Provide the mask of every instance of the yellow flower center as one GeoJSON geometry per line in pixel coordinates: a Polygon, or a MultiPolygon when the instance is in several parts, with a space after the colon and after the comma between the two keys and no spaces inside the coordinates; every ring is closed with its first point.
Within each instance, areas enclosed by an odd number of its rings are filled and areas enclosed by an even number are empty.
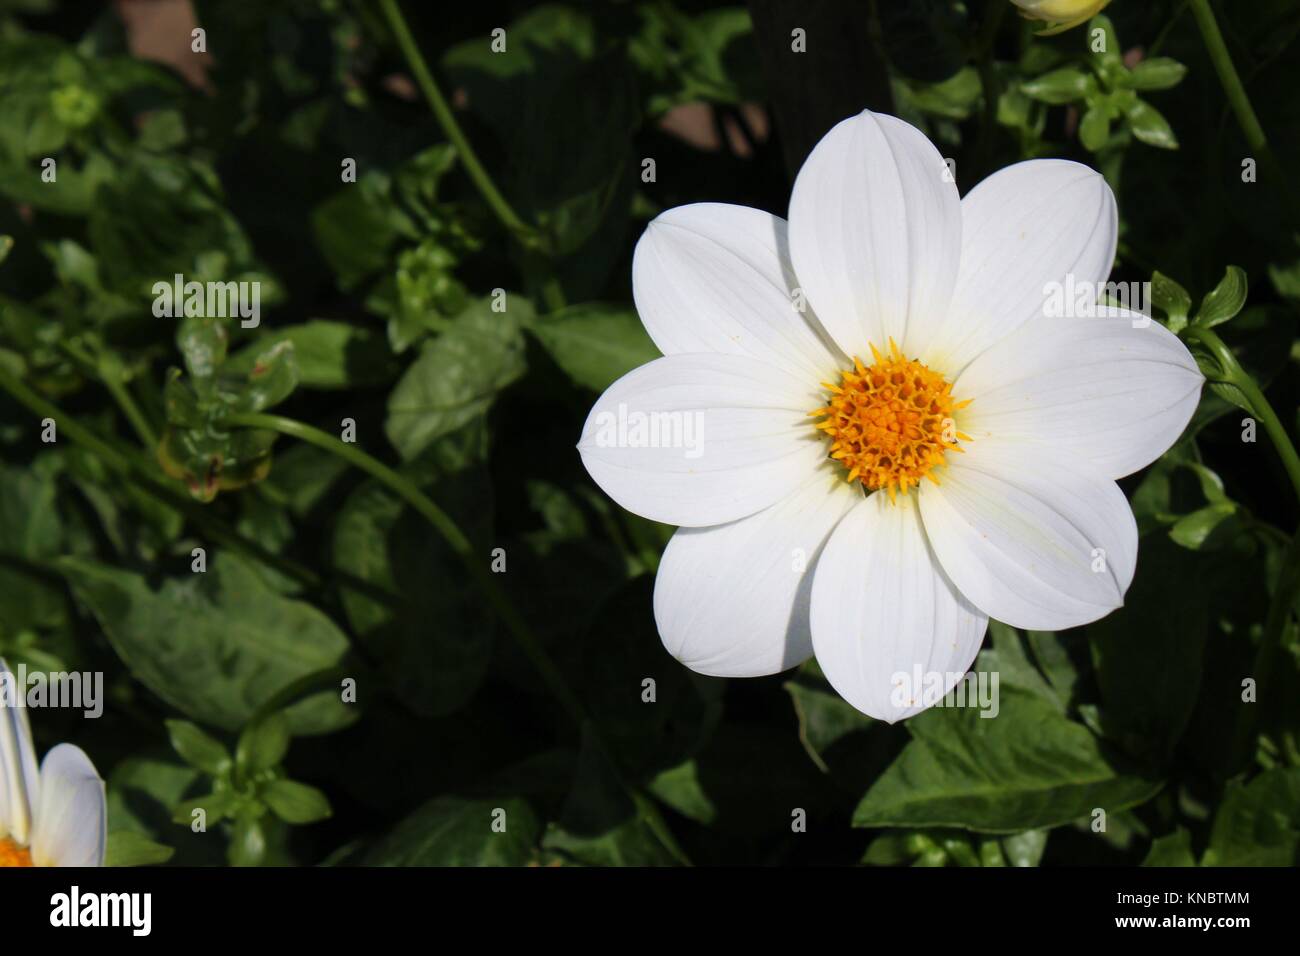
{"type": "Polygon", "coordinates": [[[891,338],[887,357],[871,346],[875,364],[866,368],[855,356],[853,369],[842,372],[840,385],[823,383],[830,392],[827,405],[809,414],[825,419],[815,426],[831,437],[830,456],[845,466],[848,481],[859,480],[870,490],[885,489],[893,500],[896,494],[917,486],[923,477],[938,485],[939,481],[932,470],[944,463],[946,450],[961,452],[958,442],[971,440],[956,428],[954,413],[970,403],[954,401],[950,385],[943,376],[917,361],[906,359],[891,338]]]}
{"type": "Polygon", "coordinates": [[[33,867],[30,851],[25,847],[18,846],[15,842],[8,838],[0,838],[0,868],[9,867],[33,867]]]}

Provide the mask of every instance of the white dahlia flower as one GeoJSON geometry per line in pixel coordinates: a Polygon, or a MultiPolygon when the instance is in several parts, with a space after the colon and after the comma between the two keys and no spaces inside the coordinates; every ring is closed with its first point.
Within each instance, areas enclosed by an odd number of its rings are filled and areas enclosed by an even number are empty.
{"type": "Polygon", "coordinates": [[[1133,513],[1115,481],[1151,463],[1179,437],[1197,405],[1203,378],[1181,340],[1145,316],[1118,308],[1099,318],[1091,307],[1112,266],[1118,236],[1115,199],[1101,175],[1072,161],[1034,160],[1003,168],[961,198],[944,160],[922,133],[895,117],[864,112],[835,126],[814,149],[796,178],[787,221],[755,209],[707,202],[671,209],[652,221],[634,251],[633,280],[637,312],[663,356],[629,373],[607,388],[587,419],[578,448],[589,474],[620,506],[647,518],[681,526],[664,552],[653,597],[657,626],[668,652],[698,673],[758,677],[794,667],[814,654],[831,685],[854,707],[878,719],[896,722],[936,702],[903,676],[942,674],[945,694],[973,663],[990,617],[1024,629],[1057,630],[1095,621],[1121,605],[1136,568],[1137,533],[1133,513]]]}
{"type": "MultiPolygon", "coordinates": [[[[49,750],[39,768],[24,704],[20,701],[8,700],[0,703],[0,867],[73,867],[100,866],[104,864],[107,828],[105,786],[87,755],[73,744],[60,744],[49,750]]],[[[4,660],[0,657],[0,676],[14,680],[4,660]]]]}

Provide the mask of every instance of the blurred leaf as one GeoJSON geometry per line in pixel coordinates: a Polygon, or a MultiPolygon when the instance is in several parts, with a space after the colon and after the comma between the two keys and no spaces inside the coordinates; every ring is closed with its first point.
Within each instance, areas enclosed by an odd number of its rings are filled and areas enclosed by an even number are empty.
{"type": "Polygon", "coordinates": [[[645,823],[633,802],[624,791],[609,763],[592,740],[588,731],[584,730],[584,738],[572,787],[567,795],[558,821],[549,824],[542,842],[543,849],[558,854],[568,861],[591,866],[667,866],[676,862],[670,852],[645,823]]]}
{"type": "Polygon", "coordinates": [[[287,823],[298,825],[310,824],[331,817],[331,809],[328,799],[318,789],[294,781],[279,779],[268,782],[259,789],[259,796],[274,813],[287,823]]]}
{"type": "Polygon", "coordinates": [[[1187,72],[1187,67],[1172,58],[1164,57],[1155,57],[1139,61],[1130,71],[1129,81],[1134,89],[1146,91],[1169,89],[1179,84],[1187,72]]]}
{"type": "Polygon", "coordinates": [[[629,173],[631,135],[640,117],[626,51],[617,44],[601,43],[589,15],[560,4],[541,4],[506,26],[507,49],[494,53],[487,35],[453,46],[443,57],[443,68],[466,93],[471,111],[484,119],[495,133],[505,155],[509,157],[507,193],[525,219],[540,226],[551,254],[566,255],[580,248],[613,209],[622,182],[629,173]],[[560,143],[583,143],[577,151],[557,148],[560,143]]]}
{"type": "MultiPolygon", "coordinates": [[[[231,553],[219,551],[210,559],[208,571],[164,579],[159,586],[142,576],[83,558],[63,558],[58,564],[78,598],[92,610],[112,645],[136,678],[165,701],[195,719],[232,732],[243,726],[269,697],[302,676],[338,664],[347,650],[347,640],[330,619],[309,604],[281,597],[267,587],[256,569],[231,553]]],[[[286,711],[295,734],[325,733],[354,720],[354,713],[334,694],[323,692],[286,711]]]]}
{"type": "Polygon", "coordinates": [[[1089,89],[1089,75],[1076,67],[1071,66],[1058,69],[1021,84],[1021,90],[1033,99],[1053,105],[1063,105],[1081,100],[1089,89]]]}
{"type": "Polygon", "coordinates": [[[1192,852],[1190,834],[1184,827],[1179,827],[1172,833],[1155,839],[1142,865],[1146,867],[1191,867],[1197,865],[1192,852]]]}
{"type": "Polygon", "coordinates": [[[190,765],[212,776],[218,776],[226,772],[231,765],[230,754],[222,743],[191,722],[172,719],[164,722],[174,749],[190,765]]]}
{"type": "MultiPolygon", "coordinates": [[[[431,715],[453,713],[472,697],[486,676],[493,645],[493,622],[478,593],[465,585],[429,587],[428,581],[461,581],[465,573],[459,558],[392,491],[374,481],[360,485],[345,501],[334,530],[333,551],[336,566],[394,597],[387,601],[345,585],[340,595],[352,629],[377,660],[393,692],[418,713],[431,715]]],[[[443,480],[431,490],[435,501],[457,518],[477,542],[486,538],[491,514],[477,505],[484,487],[484,476],[475,470],[465,476],[443,480]],[[465,516],[478,518],[474,525],[464,521],[465,516]]],[[[484,562],[490,560],[484,545],[484,562]]]]}
{"type": "Polygon", "coordinates": [[[879,15],[884,47],[889,53],[891,66],[909,78],[927,82],[937,82],[949,78],[967,63],[967,38],[973,29],[964,5],[946,0],[914,0],[907,4],[880,4],[879,15]]]}
{"type": "Polygon", "coordinates": [[[157,865],[167,862],[173,855],[175,851],[170,847],[159,844],[138,833],[130,831],[109,832],[106,843],[104,867],[131,867],[157,865]]]}
{"type": "Polygon", "coordinates": [[[1135,757],[1156,766],[1163,764],[1172,753],[1188,721],[1200,687],[1203,651],[1208,634],[1210,593],[1214,568],[1160,535],[1149,535],[1140,542],[1142,565],[1129,590],[1123,607],[1086,627],[1102,695],[1102,719],[1108,736],[1135,757]]]}
{"type": "Polygon", "coordinates": [[[1108,141],[1110,134],[1110,121],[1104,108],[1097,106],[1092,106],[1085,111],[1078,129],[1080,143],[1091,152],[1095,152],[1101,149],[1108,141]]]}
{"type": "Polygon", "coordinates": [[[692,756],[706,742],[720,716],[721,681],[692,673],[668,654],[653,626],[652,580],[646,575],[629,582],[601,605],[586,635],[561,649],[561,658],[577,674],[580,692],[590,714],[619,761],[622,770],[639,781],[692,756]]]}
{"type": "Polygon", "coordinates": [[[255,774],[278,766],[283,760],[290,746],[290,728],[283,713],[277,712],[250,724],[240,736],[236,750],[236,764],[241,775],[255,774]]]}
{"type": "Polygon", "coordinates": [[[1048,841],[1048,830],[1030,830],[1025,832],[1002,838],[1001,845],[1009,865],[1016,867],[1031,867],[1038,866],[1048,841]]]}
{"type": "Polygon", "coordinates": [[[1300,768],[1278,768],[1265,771],[1247,784],[1234,781],[1228,783],[1223,800],[1215,816],[1208,845],[1202,860],[1203,866],[1295,866],[1300,860],[1300,768]]]}
{"type": "Polygon", "coordinates": [[[497,394],[525,371],[520,324],[528,320],[532,309],[525,298],[514,296],[506,312],[494,312],[487,299],[471,304],[441,335],[426,344],[389,396],[385,433],[405,460],[413,459],[438,439],[488,411],[497,394]]]}
{"type": "Polygon", "coordinates": [[[454,796],[441,796],[431,800],[401,822],[371,850],[366,859],[369,866],[521,866],[536,862],[536,847],[541,837],[541,824],[528,803],[520,798],[470,798],[454,796]]]}
{"type": "Polygon", "coordinates": [[[663,771],[654,777],[647,785],[647,790],[665,804],[688,819],[707,825],[713,822],[717,815],[717,808],[713,805],[700,780],[698,765],[688,760],[677,766],[663,771]]]}
{"type": "Polygon", "coordinates": [[[974,67],[966,67],[942,82],[932,84],[900,83],[899,87],[902,91],[901,99],[905,99],[910,107],[926,114],[957,120],[967,119],[978,102],[982,92],[978,72],[974,67]]]}
{"type": "Polygon", "coordinates": [[[392,379],[397,372],[396,363],[383,337],[373,330],[338,321],[314,319],[302,324],[281,327],[263,340],[247,347],[230,358],[225,367],[228,372],[250,374],[263,356],[285,343],[290,343],[298,372],[298,381],[303,387],[321,389],[357,388],[382,384],[392,379]]]}
{"type": "Polygon", "coordinates": [[[1155,147],[1167,149],[1177,149],[1179,144],[1168,122],[1153,106],[1138,98],[1126,111],[1127,120],[1135,136],[1142,142],[1155,147]]]}

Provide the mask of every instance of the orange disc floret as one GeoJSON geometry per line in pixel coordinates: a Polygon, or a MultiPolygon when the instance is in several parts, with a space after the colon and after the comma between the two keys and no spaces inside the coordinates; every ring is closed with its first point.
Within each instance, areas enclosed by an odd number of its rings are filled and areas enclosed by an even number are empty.
{"type": "Polygon", "coordinates": [[[0,838],[0,868],[9,867],[32,867],[33,863],[30,852],[27,848],[19,846],[8,838],[0,838]]]}
{"type": "Polygon", "coordinates": [[[875,364],[867,368],[855,356],[853,369],[843,371],[840,384],[823,383],[830,391],[827,405],[810,414],[824,419],[815,426],[831,437],[830,456],[845,466],[848,481],[860,480],[869,490],[885,489],[891,498],[918,485],[923,477],[939,484],[933,469],[943,463],[946,451],[961,451],[958,441],[970,441],[968,436],[956,430],[953,414],[970,403],[954,401],[951,385],[943,376],[919,362],[905,358],[891,338],[887,357],[871,346],[875,364]]]}

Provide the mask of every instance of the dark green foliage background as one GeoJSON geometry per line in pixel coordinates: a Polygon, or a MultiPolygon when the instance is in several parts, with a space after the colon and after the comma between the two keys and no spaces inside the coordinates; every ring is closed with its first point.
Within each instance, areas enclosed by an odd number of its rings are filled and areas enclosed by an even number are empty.
{"type": "MultiPolygon", "coordinates": [[[[1268,704],[1242,705],[1287,540],[1300,514],[1270,442],[1242,442],[1242,412],[1209,389],[1187,436],[1153,467],[1123,482],[1144,531],[1136,580],[1123,610],[1086,629],[1051,635],[992,625],[978,668],[1001,673],[1001,715],[937,708],[894,728],[865,719],[833,694],[812,663],[778,678],[729,682],[695,676],[664,653],[651,616],[652,574],[671,530],[620,511],[588,480],[573,446],[595,394],[655,353],[631,309],[630,253],[644,223],[663,208],[706,199],[785,212],[790,182],[778,140],[755,133],[741,105],[771,101],[747,9],[692,0],[404,5],[413,35],[489,173],[535,237],[522,243],[498,222],[423,102],[378,5],[360,0],[198,0],[211,58],[207,91],[128,54],[122,22],[102,3],[0,0],[0,234],[14,241],[0,268],[0,370],[58,408],[58,442],[42,442],[40,417],[9,388],[0,397],[0,652],[13,666],[104,671],[108,706],[97,722],[63,710],[33,712],[39,750],[69,739],[86,749],[108,782],[112,862],[188,864],[616,864],[727,863],[1293,865],[1300,850],[1300,702],[1294,611],[1284,594],[1285,649],[1270,674],[1268,704]],[[322,449],[265,431],[219,427],[223,413],[269,409],[336,434],[352,418],[359,448],[399,469],[457,521],[485,569],[503,547],[508,571],[495,577],[589,715],[577,727],[444,542],[388,488],[322,449]],[[263,320],[255,330],[153,317],[151,284],[181,271],[188,279],[261,280],[263,320]],[[672,107],[708,103],[713,123],[748,131],[748,149],[698,150],[659,125],[672,107]],[[165,448],[146,447],[109,388],[125,389],[165,448]],[[1243,706],[1260,706],[1259,740],[1233,741],[1243,706]],[[209,809],[209,832],[189,832],[191,807],[209,809]],[[357,680],[357,704],[338,703],[342,678],[357,680]],[[495,27],[507,27],[508,52],[489,52],[495,27]],[[57,183],[40,181],[45,156],[58,158],[57,183]],[[356,159],[358,182],[339,182],[343,158],[356,159]],[[206,548],[207,572],[190,571],[192,548],[206,548]],[[657,703],[641,702],[643,679],[657,681],[657,703]],[[655,182],[642,181],[642,158],[655,158],[655,182]]],[[[1187,76],[1139,93],[1152,113],[1048,74],[1100,69],[1083,28],[1043,40],[1001,0],[871,3],[897,113],[925,129],[956,165],[963,193],[989,171],[1034,155],[1071,157],[1101,167],[1117,191],[1122,221],[1116,280],[1172,276],[1199,303],[1233,263],[1249,277],[1247,308],[1219,329],[1291,427],[1296,421],[1300,239],[1275,181],[1241,182],[1245,146],[1184,3],[1115,1],[1108,10],[1121,49],[1177,59],[1187,76]],[[990,48],[979,39],[996,6],[1007,6],[990,48]],[[980,68],[1000,99],[984,109],[980,68]]],[[[1227,42],[1288,176],[1300,166],[1300,3],[1220,3],[1227,42]]]]}

